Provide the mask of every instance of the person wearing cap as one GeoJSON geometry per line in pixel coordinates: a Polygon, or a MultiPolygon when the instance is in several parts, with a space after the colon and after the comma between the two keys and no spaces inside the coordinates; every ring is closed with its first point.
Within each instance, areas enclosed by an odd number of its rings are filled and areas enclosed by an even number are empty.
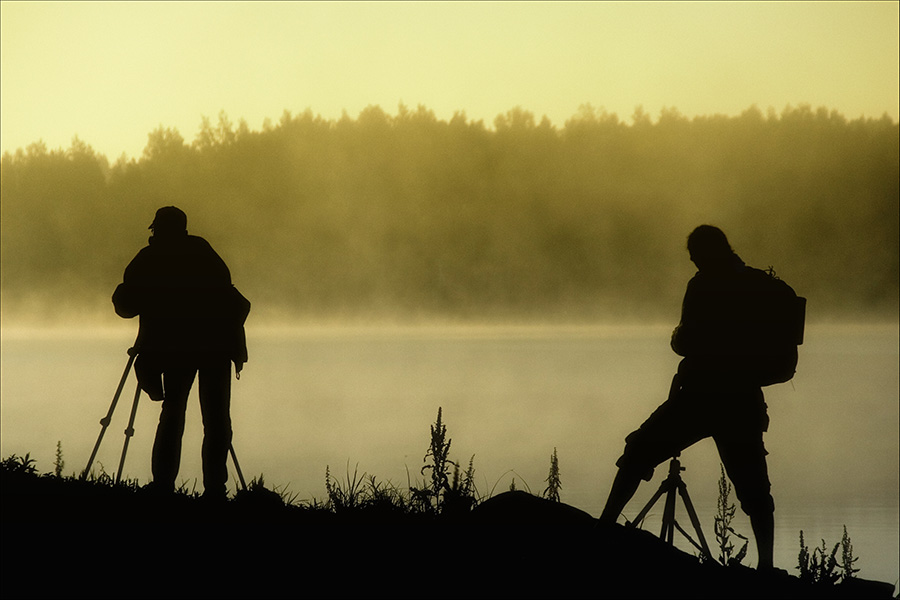
{"type": "Polygon", "coordinates": [[[230,408],[232,362],[238,377],[248,357],[243,325],[249,310],[249,302],[233,287],[229,268],[206,240],[188,233],[186,214],[175,206],[159,208],[149,228],[152,233],[147,246],[141,249],[125,269],[123,279],[112,296],[115,313],[124,318],[139,317],[135,369],[140,387],[154,400],[163,402],[152,451],[152,489],[165,493],[173,492],[179,468],[187,400],[195,378],[199,380],[199,397],[203,426],[202,458],[204,498],[225,499],[227,475],[226,462],[232,439],[230,408]]]}

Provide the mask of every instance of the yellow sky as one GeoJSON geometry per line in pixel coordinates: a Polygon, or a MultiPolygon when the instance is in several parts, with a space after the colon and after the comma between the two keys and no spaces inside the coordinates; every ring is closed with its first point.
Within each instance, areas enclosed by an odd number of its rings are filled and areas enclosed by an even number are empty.
{"type": "Polygon", "coordinates": [[[10,152],[42,138],[50,148],[68,147],[75,134],[112,160],[124,152],[139,157],[151,130],[160,125],[177,128],[189,143],[194,139],[203,115],[216,120],[220,110],[258,130],[267,116],[276,122],[285,109],[297,113],[308,108],[326,118],[355,117],[366,105],[375,104],[394,115],[398,104],[424,105],[446,120],[457,110],[490,126],[496,116],[518,105],[561,126],[586,102],[627,119],[640,104],[655,118],[663,107],[675,107],[687,116],[717,113],[735,115],[755,104],[763,110],[807,103],[839,110],[849,118],[889,116],[898,121],[898,2],[750,2],[746,3],[536,2],[12,2],[2,1],[0,60],[0,149],[10,152]]]}

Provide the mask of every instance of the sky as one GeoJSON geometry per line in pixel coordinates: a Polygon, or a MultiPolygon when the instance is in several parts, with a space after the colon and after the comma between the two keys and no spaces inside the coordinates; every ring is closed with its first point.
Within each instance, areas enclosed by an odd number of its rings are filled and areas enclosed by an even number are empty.
{"type": "Polygon", "coordinates": [[[357,116],[366,106],[377,105],[393,115],[401,103],[411,108],[423,105],[445,121],[458,111],[491,127],[495,117],[518,106],[561,127],[586,103],[627,120],[639,105],[655,119],[663,108],[674,108],[689,117],[714,114],[737,115],[754,105],[764,111],[805,104],[837,110],[848,118],[889,116],[898,121],[898,2],[889,2],[313,2],[3,2],[0,17],[0,150],[13,152],[41,139],[50,149],[69,148],[75,135],[112,161],[124,154],[139,159],[151,131],[161,126],[178,130],[188,143],[194,140],[204,116],[216,121],[223,110],[234,123],[243,118],[252,130],[261,129],[266,118],[276,123],[286,109],[294,114],[308,110],[328,119],[357,116]]]}

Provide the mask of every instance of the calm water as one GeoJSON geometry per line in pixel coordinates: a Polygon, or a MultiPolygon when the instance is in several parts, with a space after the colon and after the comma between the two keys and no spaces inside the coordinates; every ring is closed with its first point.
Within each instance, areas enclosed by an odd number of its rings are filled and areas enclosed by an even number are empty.
{"type": "MultiPolygon", "coordinates": [[[[678,359],[668,348],[669,329],[653,327],[615,328],[390,328],[248,330],[251,358],[234,390],[235,448],[246,479],[262,474],[267,484],[297,495],[296,499],[323,499],[325,467],[342,480],[357,469],[404,488],[418,480],[432,424],[440,406],[452,441],[451,455],[465,467],[473,455],[479,492],[496,493],[514,485],[538,493],[544,489],[552,451],[557,450],[563,483],[562,500],[598,516],[625,438],[664,398],[678,359]]],[[[792,383],[766,388],[771,424],[766,440],[777,510],[776,562],[795,573],[800,529],[811,545],[837,543],[846,524],[863,577],[895,582],[900,574],[898,380],[898,327],[813,326],[801,351],[800,371],[792,383]]],[[[42,472],[52,471],[57,441],[62,443],[66,473],[80,472],[85,466],[123,369],[134,330],[50,331],[4,329],[0,357],[2,396],[2,455],[31,453],[42,472]]],[[[682,454],[685,481],[711,543],[720,463],[713,443],[706,439],[682,454]]],[[[149,453],[159,407],[143,397],[124,469],[128,477],[149,481],[149,453]]],[[[130,378],[93,469],[116,473],[134,385],[130,378]]],[[[189,410],[181,477],[192,487],[199,479],[200,411],[194,401],[189,410]]],[[[658,487],[666,472],[663,465],[626,508],[627,517],[634,517],[658,487]]],[[[647,529],[658,531],[661,501],[648,518],[647,529]]],[[[734,528],[749,536],[750,524],[740,511],[734,528]]],[[[753,543],[747,562],[756,564],[753,543]]]]}

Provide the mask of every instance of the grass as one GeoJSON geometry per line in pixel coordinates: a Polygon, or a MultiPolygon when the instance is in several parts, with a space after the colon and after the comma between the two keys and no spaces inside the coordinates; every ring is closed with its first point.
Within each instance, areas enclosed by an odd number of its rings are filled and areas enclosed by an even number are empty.
{"type": "MultiPolygon", "coordinates": [[[[419,473],[424,479],[409,480],[406,489],[390,481],[377,480],[377,476],[359,472],[357,464],[351,472],[349,460],[343,478],[336,477],[328,464],[325,471],[325,499],[298,500],[298,495],[283,488],[267,488],[262,474],[250,481],[246,490],[238,490],[232,500],[241,500],[249,496],[277,496],[281,504],[290,507],[311,509],[335,513],[346,513],[350,511],[370,511],[436,515],[466,513],[493,494],[493,487],[487,495],[480,494],[475,483],[474,455],[464,470],[450,455],[451,441],[440,406],[435,423],[430,426],[430,437],[419,473]]],[[[136,492],[148,489],[136,480],[124,478],[117,483],[100,461],[82,477],[64,475],[65,464],[61,442],[57,442],[53,474],[39,474],[34,460],[28,453],[24,456],[12,455],[2,460],[2,472],[12,475],[30,475],[54,479],[60,482],[80,482],[86,486],[97,486],[136,492]]],[[[175,490],[175,495],[187,498],[200,498],[195,479],[192,483],[184,480],[175,490]]],[[[556,473],[549,489],[553,490],[558,502],[558,464],[554,448],[551,474],[556,473]]]]}
{"type": "MultiPolygon", "coordinates": [[[[431,428],[418,478],[408,478],[406,488],[363,472],[347,463],[344,477],[337,477],[325,466],[325,498],[299,501],[294,493],[267,485],[262,473],[218,508],[205,505],[194,484],[183,483],[166,503],[150,495],[135,479],[116,482],[101,465],[85,477],[65,476],[62,446],[58,443],[53,472],[40,475],[30,454],[9,456],[0,462],[4,486],[4,526],[18,523],[13,507],[24,507],[31,516],[54,514],[57,529],[63,530],[65,519],[74,516],[90,522],[129,523],[135,519],[170,525],[227,522],[243,533],[265,531],[291,532],[291,523],[304,523],[292,536],[285,532],[285,557],[299,554],[298,561],[311,565],[352,548],[374,563],[391,558],[415,561],[425,547],[444,554],[432,556],[437,561],[461,561],[463,572],[477,561],[513,561],[521,553],[537,552],[541,559],[527,567],[532,570],[574,569],[590,558],[584,572],[591,574],[598,564],[607,564],[609,582],[621,582],[631,577],[641,585],[655,585],[655,579],[647,580],[645,571],[674,569],[673,573],[703,568],[678,585],[703,587],[708,577],[732,577],[736,588],[763,584],[746,579],[756,572],[739,564],[746,554],[747,540],[730,526],[736,510],[729,500],[731,490],[723,471],[719,483],[720,500],[716,520],[716,535],[720,551],[719,562],[731,567],[716,575],[694,557],[675,550],[648,532],[630,530],[617,540],[607,537],[583,550],[584,532],[574,544],[571,530],[554,524],[571,508],[562,503],[559,458],[554,447],[543,493],[506,496],[508,500],[531,498],[538,504],[521,504],[541,510],[541,519],[528,512],[514,514],[507,529],[474,529],[465,517],[494,498],[494,488],[484,495],[475,486],[474,455],[464,469],[450,454],[452,442],[440,407],[431,428]],[[8,500],[7,492],[19,482],[29,482],[28,498],[8,500]],[[298,543],[313,545],[303,553],[292,547],[298,543]],[[622,563],[632,554],[641,558],[633,565],[622,563]],[[736,553],[732,535],[745,541],[736,553]],[[266,522],[277,524],[274,528],[259,527],[266,522]]],[[[845,526],[843,539],[828,552],[826,542],[810,551],[800,531],[799,577],[784,576],[816,590],[836,590],[855,578],[857,558],[845,526]]],[[[518,489],[514,477],[509,490],[518,489]]],[[[714,588],[721,594],[723,583],[714,588]]],[[[784,581],[765,585],[785,585],[784,581]]],[[[262,546],[258,552],[271,552],[262,546]]]]}
{"type": "Polygon", "coordinates": [[[447,435],[447,427],[443,422],[442,409],[439,408],[435,424],[430,425],[430,438],[420,471],[423,480],[409,481],[406,491],[390,481],[378,481],[374,475],[359,474],[357,465],[351,474],[348,461],[346,474],[342,482],[331,474],[330,466],[326,466],[325,484],[327,499],[324,506],[335,512],[345,512],[349,510],[374,510],[408,514],[439,515],[458,515],[468,512],[484,499],[479,494],[475,484],[474,456],[470,458],[467,469],[461,472],[459,463],[450,458],[451,439],[447,435]]]}

